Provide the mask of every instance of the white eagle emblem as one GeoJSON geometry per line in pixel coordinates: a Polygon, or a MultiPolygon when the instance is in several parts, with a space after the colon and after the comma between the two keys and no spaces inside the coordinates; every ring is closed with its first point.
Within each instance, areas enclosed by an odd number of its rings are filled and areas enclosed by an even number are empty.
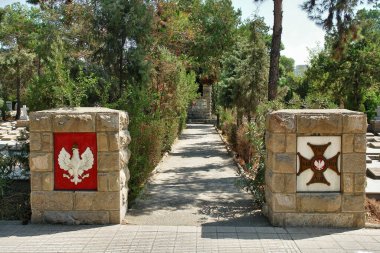
{"type": "Polygon", "coordinates": [[[81,182],[85,178],[89,177],[89,174],[82,174],[86,171],[91,169],[94,163],[94,157],[92,152],[89,147],[84,151],[80,158],[78,147],[75,143],[72,149],[73,154],[71,158],[69,153],[63,147],[58,156],[58,161],[60,168],[64,170],[69,173],[63,174],[63,177],[67,178],[76,185],[81,182]]]}
{"type": "Polygon", "coordinates": [[[317,170],[323,170],[325,166],[325,162],[322,160],[315,160],[314,162],[314,166],[315,166],[317,170]]]}

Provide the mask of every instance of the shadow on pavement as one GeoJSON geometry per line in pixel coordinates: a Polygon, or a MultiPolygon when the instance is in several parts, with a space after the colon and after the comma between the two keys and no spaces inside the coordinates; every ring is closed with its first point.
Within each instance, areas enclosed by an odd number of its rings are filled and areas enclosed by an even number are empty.
{"type": "Polygon", "coordinates": [[[237,198],[242,194],[237,187],[231,194],[231,182],[233,182],[237,179],[233,177],[228,178],[216,179],[205,178],[203,179],[189,173],[176,174],[176,178],[180,177],[181,179],[174,182],[169,178],[156,184],[150,184],[147,189],[145,194],[140,197],[129,211],[128,215],[133,216],[148,214],[156,210],[183,210],[188,209],[189,205],[195,205],[199,208],[205,206],[222,206],[227,205],[231,208],[233,205],[237,210],[243,207],[247,210],[252,210],[253,202],[247,199],[230,201],[230,199],[237,198]],[[206,200],[204,195],[207,195],[206,200]]]}
{"type": "Polygon", "coordinates": [[[207,222],[201,225],[202,228],[207,227],[267,227],[271,225],[266,217],[262,214],[260,210],[248,210],[244,208],[240,207],[236,208],[236,206],[232,205],[231,206],[227,205],[228,206],[212,207],[207,211],[211,212],[211,216],[224,218],[223,220],[212,222],[207,222]]]}
{"type": "Polygon", "coordinates": [[[9,225],[0,225],[0,238],[5,237],[25,237],[45,235],[62,234],[62,236],[65,236],[65,233],[73,232],[77,232],[81,234],[95,233],[99,231],[99,229],[105,228],[109,228],[113,226],[117,228],[117,225],[69,225],[53,224],[55,225],[49,224],[38,224],[20,225],[16,225],[13,224],[9,225]]]}
{"type": "MultiPolygon", "coordinates": [[[[334,228],[312,227],[275,227],[271,226],[267,219],[259,211],[250,226],[236,225],[235,224],[245,223],[245,218],[243,217],[234,224],[232,224],[228,221],[213,222],[207,223],[201,225],[201,238],[218,239],[229,239],[252,240],[261,240],[270,240],[274,243],[284,241],[321,240],[327,240],[326,236],[330,236],[333,235],[338,242],[340,240],[348,242],[352,236],[366,237],[365,234],[364,229],[348,228],[334,228]]],[[[333,238],[329,238],[330,241],[333,238]]]]}

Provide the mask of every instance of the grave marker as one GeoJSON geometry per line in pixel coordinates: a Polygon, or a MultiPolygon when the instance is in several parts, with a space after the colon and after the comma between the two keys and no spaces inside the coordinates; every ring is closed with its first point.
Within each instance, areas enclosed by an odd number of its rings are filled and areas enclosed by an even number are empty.
{"type": "Polygon", "coordinates": [[[27,109],[26,105],[22,105],[24,106],[21,108],[20,120],[29,120],[29,117],[27,113],[28,107],[27,109]]]}
{"type": "Polygon", "coordinates": [[[372,131],[377,132],[375,133],[380,133],[380,106],[378,106],[377,109],[377,116],[372,120],[371,121],[371,125],[372,131]]]}

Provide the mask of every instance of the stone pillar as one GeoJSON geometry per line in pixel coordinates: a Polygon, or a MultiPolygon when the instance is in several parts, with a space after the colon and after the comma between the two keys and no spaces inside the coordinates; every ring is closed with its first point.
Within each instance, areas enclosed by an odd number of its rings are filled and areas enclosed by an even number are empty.
{"type": "Polygon", "coordinates": [[[32,223],[95,224],[121,224],[127,210],[127,182],[129,178],[128,162],[130,153],[127,147],[130,141],[130,136],[128,130],[128,113],[104,108],[72,108],[68,109],[58,109],[35,112],[30,114],[30,158],[32,223]]]}
{"type": "Polygon", "coordinates": [[[268,115],[266,125],[267,129],[266,138],[267,159],[266,164],[265,186],[266,204],[263,209],[272,224],[276,226],[316,226],[339,227],[363,227],[365,223],[365,212],[364,208],[366,176],[366,161],[365,157],[366,147],[366,132],[367,124],[365,114],[346,110],[280,110],[268,115]]]}

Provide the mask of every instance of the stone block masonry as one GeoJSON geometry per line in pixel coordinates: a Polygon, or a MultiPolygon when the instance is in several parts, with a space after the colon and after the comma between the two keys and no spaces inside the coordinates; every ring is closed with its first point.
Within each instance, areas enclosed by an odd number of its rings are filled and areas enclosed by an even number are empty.
{"type": "Polygon", "coordinates": [[[128,148],[131,139],[128,130],[128,113],[104,108],[62,108],[31,113],[30,118],[30,144],[31,194],[32,223],[41,223],[86,224],[120,224],[123,220],[127,210],[128,183],[129,177],[128,162],[130,155],[128,148]]]}
{"type": "Polygon", "coordinates": [[[280,110],[267,115],[266,130],[266,146],[267,152],[265,182],[266,203],[263,209],[272,224],[276,226],[312,226],[335,227],[363,227],[365,223],[365,212],[364,208],[366,179],[365,175],[366,167],[366,161],[365,157],[367,120],[365,114],[346,110],[280,110]]]}

